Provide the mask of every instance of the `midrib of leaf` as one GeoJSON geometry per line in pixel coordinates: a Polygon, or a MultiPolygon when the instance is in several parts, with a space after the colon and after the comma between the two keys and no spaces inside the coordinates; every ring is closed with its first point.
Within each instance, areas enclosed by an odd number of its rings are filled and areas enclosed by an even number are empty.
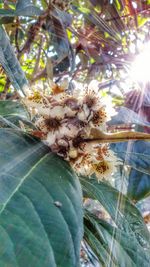
{"type": "MultiPolygon", "coordinates": [[[[21,163],[24,159],[25,161],[27,157],[32,155],[33,154],[34,156],[35,151],[36,153],[38,149],[41,148],[42,144],[41,146],[42,143],[38,143],[38,148],[36,145],[34,149],[33,147],[31,151],[31,148],[27,148],[29,149],[24,153],[19,155],[20,156],[15,156],[15,160],[13,161],[11,161],[12,168],[16,167],[16,165],[21,163]],[[21,156],[21,161],[20,159],[21,156]]],[[[6,168],[7,172],[9,170],[10,172],[11,168],[8,166],[10,166],[10,162],[7,163],[9,164],[5,164],[4,168],[1,168],[1,174],[4,170],[4,173],[6,168]]],[[[11,129],[7,129],[7,130],[11,132],[11,129]]],[[[21,131],[20,129],[20,133],[22,133],[21,131]]],[[[37,160],[37,163],[35,165],[39,162],[37,160]]],[[[42,158],[41,156],[41,158],[40,161],[42,158]]],[[[19,132],[18,130],[17,132],[19,132]]],[[[32,171],[32,168],[31,169],[32,171]]]]}
{"type": "Polygon", "coordinates": [[[45,155],[35,164],[34,164],[27,174],[24,176],[23,177],[19,183],[18,184],[18,185],[12,193],[7,200],[3,205],[1,211],[0,209],[0,214],[4,211],[6,207],[11,200],[11,199],[14,195],[19,189],[28,177],[37,166],[49,155],[49,153],[45,155]]]}

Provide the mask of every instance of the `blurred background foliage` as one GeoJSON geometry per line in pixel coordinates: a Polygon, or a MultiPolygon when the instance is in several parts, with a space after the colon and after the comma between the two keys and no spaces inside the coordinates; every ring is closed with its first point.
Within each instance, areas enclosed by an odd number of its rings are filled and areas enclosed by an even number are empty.
{"type": "MultiPolygon", "coordinates": [[[[60,82],[67,79],[71,88],[73,80],[77,81],[88,82],[94,78],[101,82],[101,89],[107,89],[108,93],[119,95],[114,101],[121,105],[122,91],[128,90],[135,86],[130,80],[127,84],[127,78],[130,65],[134,58],[142,49],[144,42],[149,40],[149,27],[150,23],[149,19],[150,5],[149,1],[104,0],[104,1],[93,0],[83,1],[58,1],[54,0],[32,1],[19,1],[17,5],[15,0],[10,1],[1,1],[0,23],[4,26],[7,33],[14,48],[23,70],[31,84],[39,82],[47,82],[47,77],[60,82]]],[[[1,71],[0,91],[6,93],[11,87],[2,70],[1,71]]]]}
{"type": "MultiPolygon", "coordinates": [[[[6,0],[0,2],[0,23],[1,27],[0,38],[2,43],[4,39],[4,28],[9,38],[12,46],[23,70],[31,86],[36,86],[45,90],[52,80],[71,91],[75,86],[77,82],[87,84],[91,81],[96,80],[103,97],[112,102],[117,112],[112,118],[108,125],[108,131],[131,130],[150,132],[150,102],[149,81],[137,80],[132,77],[131,72],[131,67],[137,55],[143,51],[146,43],[150,41],[150,0],[133,1],[127,0],[75,0],[71,1],[53,0],[32,1],[28,0],[6,0]]],[[[118,173],[113,179],[112,183],[115,188],[128,195],[132,202],[141,210],[146,223],[150,223],[149,199],[150,191],[150,144],[143,141],[135,141],[137,142],[111,144],[111,147],[123,161],[123,165],[118,167],[118,173]]],[[[6,75],[9,66],[16,63],[1,45],[0,56],[0,61],[3,67],[0,67],[0,97],[1,101],[8,100],[18,99],[19,97],[13,87],[11,82],[13,78],[6,75]]],[[[88,261],[84,252],[89,249],[83,243],[83,258],[88,261]]],[[[23,77],[18,79],[19,86],[27,81],[23,77]]],[[[91,207],[91,203],[86,203],[86,207],[91,207]]],[[[93,202],[92,209],[97,205],[93,202]]],[[[145,61],[146,69],[148,66],[145,61]]],[[[88,256],[92,252],[88,252],[88,256]]]]}

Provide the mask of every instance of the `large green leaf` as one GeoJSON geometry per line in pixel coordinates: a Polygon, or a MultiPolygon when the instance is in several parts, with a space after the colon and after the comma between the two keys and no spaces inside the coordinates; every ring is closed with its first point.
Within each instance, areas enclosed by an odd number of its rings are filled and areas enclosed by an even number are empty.
{"type": "Polygon", "coordinates": [[[145,267],[149,266],[150,260],[150,256],[149,251],[144,250],[142,246],[140,246],[136,239],[127,234],[126,232],[122,231],[116,227],[111,225],[103,220],[96,217],[89,212],[85,210],[85,231],[84,238],[93,250],[101,262],[102,266],[110,266],[110,261],[113,266],[118,266],[122,267],[126,266],[130,267],[140,267],[141,265],[145,267]]]}
{"type": "Polygon", "coordinates": [[[24,267],[28,266],[33,267],[79,267],[80,244],[82,237],[82,195],[79,181],[66,162],[51,153],[43,144],[36,141],[29,136],[25,136],[11,129],[0,129],[0,163],[1,167],[0,180],[0,266],[6,267],[24,267]]]}
{"type": "Polygon", "coordinates": [[[139,211],[130,201],[126,196],[122,194],[117,190],[108,184],[103,182],[99,182],[99,183],[94,179],[89,179],[82,177],[80,179],[83,188],[84,194],[85,196],[93,199],[97,199],[110,215],[113,220],[120,230],[124,231],[133,238],[136,238],[141,246],[145,247],[145,249],[149,248],[150,246],[150,236],[142,217],[139,211]]]}
{"type": "Polygon", "coordinates": [[[23,86],[28,83],[24,73],[22,70],[18,60],[11,45],[8,37],[4,29],[0,25],[0,64],[2,65],[6,72],[15,89],[19,90],[17,91],[22,91],[23,86]]]}

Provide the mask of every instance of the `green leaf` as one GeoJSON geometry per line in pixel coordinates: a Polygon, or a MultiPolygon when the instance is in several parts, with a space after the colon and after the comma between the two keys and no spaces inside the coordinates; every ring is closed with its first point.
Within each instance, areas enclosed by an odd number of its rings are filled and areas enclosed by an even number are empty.
{"type": "Polygon", "coordinates": [[[129,198],[137,201],[138,201],[148,197],[149,195],[150,197],[150,172],[149,175],[143,172],[144,171],[139,171],[133,168],[132,168],[130,172],[129,178],[128,191],[127,193],[129,198]]]}
{"type": "MultiPolygon", "coordinates": [[[[94,253],[97,257],[99,261],[99,263],[101,263],[103,267],[105,267],[105,262],[106,260],[109,256],[109,254],[107,250],[105,249],[104,242],[102,242],[100,238],[101,237],[97,238],[94,232],[92,232],[91,227],[90,225],[88,228],[86,220],[85,222],[84,220],[84,239],[88,244],[90,248],[94,253]]],[[[113,259],[112,260],[113,265],[115,263],[113,259]]]]}
{"type": "Polygon", "coordinates": [[[3,17],[3,16],[8,17],[14,17],[15,15],[15,14],[14,10],[10,9],[11,10],[5,9],[0,9],[0,16],[3,17]]]}
{"type": "Polygon", "coordinates": [[[34,1],[30,0],[17,0],[16,9],[21,9],[34,4],[31,3],[34,1]]]}
{"type": "Polygon", "coordinates": [[[7,74],[15,89],[16,89],[21,92],[24,85],[25,85],[28,83],[24,73],[21,68],[20,64],[15,54],[11,45],[8,37],[3,27],[0,27],[0,62],[7,74]]]}
{"type": "Polygon", "coordinates": [[[28,17],[37,16],[41,15],[43,11],[39,9],[39,8],[34,5],[33,4],[31,0],[18,0],[16,6],[16,10],[12,9],[0,9],[0,16],[10,17],[19,16],[23,16],[28,17]]]}
{"type": "Polygon", "coordinates": [[[10,116],[15,115],[13,116],[19,115],[23,116],[27,118],[28,118],[28,114],[24,107],[23,106],[19,101],[5,100],[1,100],[0,103],[0,115],[3,116],[10,116]]]}
{"type": "Polygon", "coordinates": [[[113,1],[116,3],[114,3],[116,7],[116,8],[118,11],[122,11],[123,8],[122,1],[117,0],[113,1]]]}
{"type": "Polygon", "coordinates": [[[5,16],[7,17],[2,17],[0,20],[0,24],[12,24],[14,22],[14,18],[13,17],[9,17],[5,16]]]}
{"type": "Polygon", "coordinates": [[[82,237],[83,230],[82,223],[82,195],[79,181],[66,162],[48,151],[47,147],[28,136],[24,136],[20,133],[7,129],[0,129],[0,164],[1,168],[0,181],[0,266],[7,267],[24,267],[28,266],[33,267],[79,267],[80,244],[82,237]]]}
{"type": "Polygon", "coordinates": [[[18,0],[17,3],[16,8],[15,15],[20,16],[38,16],[42,14],[42,11],[37,7],[33,5],[31,0],[18,0]]]}
{"type": "Polygon", "coordinates": [[[135,141],[130,144],[130,148],[129,149],[128,143],[124,142],[126,143],[111,144],[111,148],[118,156],[118,157],[122,159],[124,163],[125,164],[131,167],[130,173],[129,174],[128,195],[131,199],[138,201],[150,195],[150,145],[148,142],[142,141],[135,141]]]}
{"type": "Polygon", "coordinates": [[[84,223],[86,227],[85,226],[85,231],[84,238],[98,258],[100,259],[100,263],[104,266],[109,266],[109,263],[113,264],[113,266],[118,266],[122,267],[124,266],[133,267],[143,266],[147,267],[149,265],[150,261],[149,251],[144,250],[142,246],[141,247],[136,239],[137,238],[133,238],[125,232],[110,224],[103,220],[98,218],[89,212],[85,210],[85,219],[84,223]],[[101,259],[102,256],[102,261],[101,259]]]}
{"type": "Polygon", "coordinates": [[[145,246],[146,248],[150,246],[150,236],[142,217],[140,213],[137,209],[130,201],[126,196],[122,194],[117,190],[108,184],[103,182],[99,182],[99,183],[94,179],[89,179],[82,177],[80,179],[85,197],[87,197],[98,200],[102,206],[106,209],[115,223],[119,228],[119,229],[124,231],[128,233],[132,238],[136,237],[139,242],[143,247],[145,246]]]}
{"type": "Polygon", "coordinates": [[[141,27],[145,25],[149,20],[148,16],[147,18],[142,17],[141,15],[137,15],[138,28],[139,27],[141,27]]]}
{"type": "Polygon", "coordinates": [[[0,104],[0,128],[12,128],[16,129],[20,128],[21,122],[22,122],[25,128],[32,130],[30,129],[36,130],[36,128],[32,122],[31,123],[29,115],[28,113],[21,103],[18,101],[6,100],[2,101],[1,99],[0,104]]]}
{"type": "Polygon", "coordinates": [[[129,109],[125,107],[122,106],[117,109],[117,111],[118,113],[112,117],[110,122],[109,123],[110,125],[125,124],[134,124],[142,126],[146,126],[150,127],[150,123],[142,118],[141,117],[141,116],[132,110],[129,109]]]}

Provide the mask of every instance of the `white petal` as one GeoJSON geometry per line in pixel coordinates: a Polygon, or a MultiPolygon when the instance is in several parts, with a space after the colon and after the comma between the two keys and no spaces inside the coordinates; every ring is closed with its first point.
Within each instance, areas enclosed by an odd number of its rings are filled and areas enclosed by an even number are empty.
{"type": "Polygon", "coordinates": [[[59,105],[57,106],[56,106],[53,108],[49,110],[49,115],[54,118],[56,118],[56,117],[61,119],[64,118],[65,115],[65,111],[63,107],[59,105]]]}
{"type": "Polygon", "coordinates": [[[49,132],[46,139],[45,143],[49,146],[53,145],[55,142],[57,135],[57,133],[55,132],[49,132]]]}
{"type": "Polygon", "coordinates": [[[78,132],[78,128],[72,125],[73,126],[69,127],[65,124],[63,124],[60,130],[60,134],[63,138],[63,136],[67,136],[73,138],[76,136],[77,136],[78,132]]]}
{"type": "Polygon", "coordinates": [[[64,110],[64,114],[65,112],[66,116],[70,117],[74,117],[76,113],[76,111],[71,109],[70,107],[65,107],[64,110]]]}
{"type": "Polygon", "coordinates": [[[82,112],[78,112],[77,116],[79,120],[84,121],[88,120],[87,119],[86,115],[84,111],[80,111],[82,112]]]}

